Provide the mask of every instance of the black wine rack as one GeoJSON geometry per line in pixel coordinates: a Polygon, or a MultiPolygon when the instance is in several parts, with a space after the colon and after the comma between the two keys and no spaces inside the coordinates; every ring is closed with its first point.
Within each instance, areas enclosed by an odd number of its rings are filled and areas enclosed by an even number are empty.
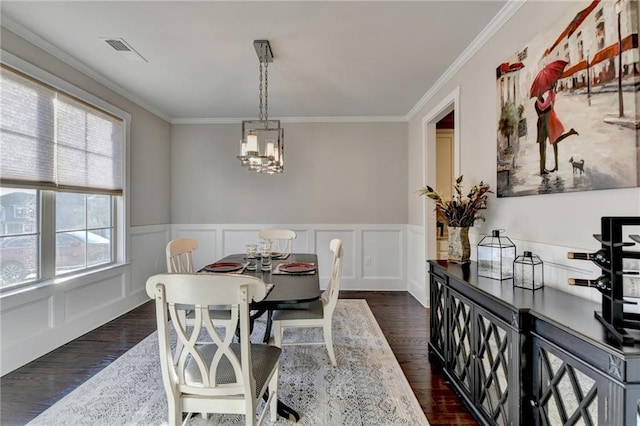
{"type": "MultiPolygon", "coordinates": [[[[609,277],[612,289],[610,295],[602,293],[602,311],[595,311],[595,316],[604,326],[613,340],[624,346],[631,346],[640,341],[636,332],[634,337],[628,330],[640,330],[640,314],[624,311],[624,306],[629,302],[623,301],[623,258],[629,258],[640,259],[640,251],[627,250],[635,245],[635,242],[623,242],[623,226],[640,226],[640,217],[601,217],[601,234],[593,234],[595,238],[601,243],[601,247],[608,252],[611,263],[611,270],[601,266],[602,274],[609,277]]],[[[628,235],[631,240],[640,243],[640,235],[628,235]]]]}

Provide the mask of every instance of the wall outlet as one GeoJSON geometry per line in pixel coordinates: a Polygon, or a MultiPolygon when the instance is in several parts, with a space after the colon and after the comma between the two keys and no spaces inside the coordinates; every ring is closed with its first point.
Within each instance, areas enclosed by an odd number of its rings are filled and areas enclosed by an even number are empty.
{"type": "Polygon", "coordinates": [[[365,265],[372,265],[372,260],[370,256],[366,256],[365,259],[365,265]]]}

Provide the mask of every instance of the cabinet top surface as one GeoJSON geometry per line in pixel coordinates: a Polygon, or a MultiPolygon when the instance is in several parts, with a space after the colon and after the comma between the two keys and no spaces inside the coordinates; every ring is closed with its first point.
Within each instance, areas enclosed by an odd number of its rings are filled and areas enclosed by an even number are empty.
{"type": "Polygon", "coordinates": [[[512,279],[500,280],[477,276],[477,264],[473,262],[464,265],[449,263],[443,260],[429,260],[431,267],[441,269],[444,274],[463,283],[471,289],[480,292],[496,302],[514,311],[527,312],[533,317],[538,318],[559,328],[581,336],[592,343],[609,351],[623,353],[627,356],[640,356],[640,345],[619,347],[614,345],[607,340],[604,327],[594,316],[594,311],[601,311],[601,305],[572,295],[550,287],[544,287],[534,291],[512,286],[512,279]]]}

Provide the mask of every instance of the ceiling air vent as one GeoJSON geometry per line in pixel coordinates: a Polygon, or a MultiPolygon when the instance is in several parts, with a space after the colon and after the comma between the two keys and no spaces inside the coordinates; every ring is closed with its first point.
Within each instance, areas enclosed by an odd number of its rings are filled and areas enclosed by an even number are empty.
{"type": "Polygon", "coordinates": [[[135,62],[149,62],[132,48],[124,39],[120,38],[115,38],[111,37],[109,38],[100,38],[110,46],[116,51],[128,59],[135,62]]]}

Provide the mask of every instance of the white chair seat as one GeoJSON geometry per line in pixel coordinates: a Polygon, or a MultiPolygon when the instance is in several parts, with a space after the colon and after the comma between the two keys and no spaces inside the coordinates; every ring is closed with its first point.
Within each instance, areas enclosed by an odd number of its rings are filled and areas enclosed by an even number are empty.
{"type": "Polygon", "coordinates": [[[275,321],[300,320],[301,319],[323,319],[324,315],[323,312],[324,308],[322,300],[318,300],[305,305],[309,307],[305,309],[283,309],[274,311],[272,318],[275,321]]]}
{"type": "MultiPolygon", "coordinates": [[[[224,320],[229,320],[231,316],[231,311],[217,308],[209,309],[211,319],[224,320]]],[[[192,306],[183,304],[176,304],[176,309],[186,311],[187,319],[190,320],[194,319],[195,315],[193,309],[192,311],[192,306]]]]}
{"type": "Polygon", "coordinates": [[[333,239],[330,243],[330,248],[334,254],[333,258],[332,271],[328,286],[320,299],[311,303],[300,304],[307,309],[279,309],[274,311],[272,316],[274,331],[274,338],[276,346],[282,347],[283,343],[282,340],[284,328],[306,328],[321,327],[323,331],[324,340],[332,365],[336,366],[337,362],[333,348],[332,333],[332,318],[338,298],[342,271],[342,262],[343,256],[342,241],[338,239],[333,239]]]}
{"type": "MultiPolygon", "coordinates": [[[[274,367],[278,362],[281,352],[280,348],[274,346],[258,344],[251,344],[251,356],[253,373],[255,380],[255,384],[254,395],[256,399],[261,396],[270,378],[270,374],[274,367]]],[[[223,357],[216,371],[216,382],[219,384],[227,384],[237,382],[233,368],[231,364],[226,357],[223,357]]],[[[185,384],[192,386],[200,386],[202,380],[199,367],[192,357],[187,363],[185,370],[185,384]]],[[[210,364],[218,350],[218,346],[214,344],[203,344],[199,346],[198,351],[206,363],[210,364]]],[[[230,348],[241,361],[241,350],[239,344],[231,344],[230,348]]]]}

